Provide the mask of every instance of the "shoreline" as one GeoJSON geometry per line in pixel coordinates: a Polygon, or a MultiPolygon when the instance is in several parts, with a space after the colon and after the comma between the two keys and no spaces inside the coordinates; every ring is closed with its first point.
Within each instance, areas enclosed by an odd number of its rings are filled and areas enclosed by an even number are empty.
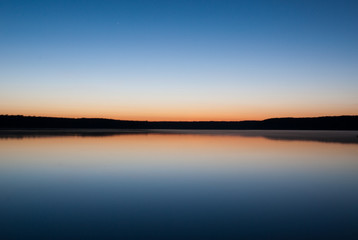
{"type": "Polygon", "coordinates": [[[358,130],[263,130],[259,129],[245,130],[235,130],[191,129],[104,129],[98,128],[94,129],[74,128],[50,128],[46,129],[24,128],[20,128],[16,129],[0,129],[0,139],[6,139],[11,138],[15,139],[43,137],[69,137],[73,136],[80,137],[105,137],[123,135],[139,134],[180,135],[203,135],[241,137],[261,137],[272,140],[297,141],[311,141],[331,143],[345,143],[358,144],[358,130]]]}

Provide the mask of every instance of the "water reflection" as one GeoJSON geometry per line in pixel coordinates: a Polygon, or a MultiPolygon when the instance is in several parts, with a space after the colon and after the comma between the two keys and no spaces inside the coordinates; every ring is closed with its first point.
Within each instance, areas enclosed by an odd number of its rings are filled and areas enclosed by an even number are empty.
{"type": "MultiPolygon", "coordinates": [[[[74,135],[43,137],[32,138],[25,134],[21,140],[10,137],[0,139],[0,214],[0,239],[241,239],[356,239],[358,235],[358,191],[358,144],[340,144],[348,141],[304,140],[313,134],[315,139],[327,139],[334,132],[302,132],[298,135],[291,132],[255,131],[157,131],[132,134],[126,133],[112,133],[105,137],[74,135]]],[[[358,132],[336,132],[334,140],[355,136],[358,132]]]]}
{"type": "Polygon", "coordinates": [[[54,129],[50,130],[0,130],[0,139],[4,139],[13,138],[17,139],[28,138],[49,137],[66,136],[91,137],[102,137],[133,134],[165,134],[169,135],[172,134],[179,135],[177,134],[194,135],[227,135],[247,137],[262,137],[273,140],[285,140],[308,141],[330,142],[339,143],[354,143],[358,144],[358,131],[322,131],[300,130],[224,130],[144,130],[136,129],[130,130],[122,129],[118,130],[112,129],[54,129]]]}

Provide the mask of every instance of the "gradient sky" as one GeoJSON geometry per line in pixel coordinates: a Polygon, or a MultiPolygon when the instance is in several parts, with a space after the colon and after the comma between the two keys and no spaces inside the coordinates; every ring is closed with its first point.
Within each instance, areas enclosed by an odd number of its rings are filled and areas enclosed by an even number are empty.
{"type": "Polygon", "coordinates": [[[76,1],[30,1],[0,0],[0,114],[14,114],[71,117],[101,117],[121,119],[154,120],[239,120],[289,116],[358,115],[358,1],[316,1],[312,0],[242,1],[209,0],[195,1],[176,0],[160,1],[105,1],[76,1]]]}

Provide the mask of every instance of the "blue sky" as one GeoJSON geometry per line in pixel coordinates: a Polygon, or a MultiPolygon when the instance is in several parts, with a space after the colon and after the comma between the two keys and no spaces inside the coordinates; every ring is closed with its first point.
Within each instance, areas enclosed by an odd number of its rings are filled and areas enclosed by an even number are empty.
{"type": "Polygon", "coordinates": [[[229,120],[260,119],[279,116],[305,116],[358,114],[358,2],[354,1],[145,1],[15,1],[0,0],[0,114],[12,114],[86,117],[106,117],[126,119],[169,120],[229,120]]]}

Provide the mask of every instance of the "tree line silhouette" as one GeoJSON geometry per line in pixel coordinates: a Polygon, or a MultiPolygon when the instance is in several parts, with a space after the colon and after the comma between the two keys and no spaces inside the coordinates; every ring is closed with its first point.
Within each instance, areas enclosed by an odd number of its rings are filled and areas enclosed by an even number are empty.
{"type": "Polygon", "coordinates": [[[67,128],[71,129],[75,128],[92,129],[213,129],[252,130],[256,129],[269,130],[358,130],[358,116],[331,116],[307,118],[273,118],[260,121],[138,121],[118,120],[98,118],[68,118],[46,117],[40,117],[16,115],[0,115],[0,129],[22,129],[27,128],[36,129],[67,128]]]}

